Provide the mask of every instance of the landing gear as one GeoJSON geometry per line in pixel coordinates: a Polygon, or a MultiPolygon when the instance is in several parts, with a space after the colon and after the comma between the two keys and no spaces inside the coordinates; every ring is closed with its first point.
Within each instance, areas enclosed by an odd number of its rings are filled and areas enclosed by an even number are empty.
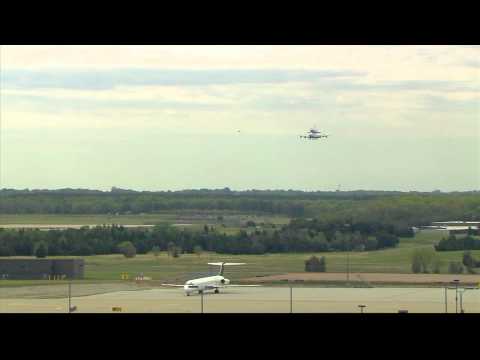
{"type": "Polygon", "coordinates": [[[219,289],[215,289],[214,292],[216,294],[220,293],[219,292],[219,289]]]}
{"type": "Polygon", "coordinates": [[[186,296],[190,296],[190,293],[188,292],[186,292],[186,296]]]}
{"type": "Polygon", "coordinates": [[[199,295],[203,294],[203,290],[200,290],[198,291],[199,295]]]}

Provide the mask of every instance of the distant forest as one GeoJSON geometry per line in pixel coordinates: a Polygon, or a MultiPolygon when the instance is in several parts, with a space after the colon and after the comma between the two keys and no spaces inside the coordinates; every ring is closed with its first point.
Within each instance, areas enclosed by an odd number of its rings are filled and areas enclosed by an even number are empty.
{"type": "Polygon", "coordinates": [[[393,224],[399,227],[426,225],[434,221],[456,220],[473,221],[480,220],[480,191],[443,193],[431,192],[360,191],[306,192],[290,190],[264,190],[232,191],[228,188],[213,190],[204,189],[194,190],[153,192],[128,190],[113,188],[111,191],[76,189],[46,190],[22,190],[4,189],[0,190],[0,214],[133,214],[191,210],[204,211],[231,211],[248,213],[285,215],[292,218],[317,218],[325,222],[377,222],[385,224],[393,224]]]}

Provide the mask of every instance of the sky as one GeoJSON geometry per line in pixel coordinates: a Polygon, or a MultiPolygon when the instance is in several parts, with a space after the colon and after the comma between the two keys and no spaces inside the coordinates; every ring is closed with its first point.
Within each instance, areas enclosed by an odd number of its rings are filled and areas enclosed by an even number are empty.
{"type": "Polygon", "coordinates": [[[84,188],[108,190],[113,186],[139,190],[173,190],[229,187],[236,190],[254,189],[341,190],[457,191],[480,190],[480,46],[128,46],[36,46],[0,46],[0,188],[33,189],[84,188]],[[329,134],[330,138],[312,141],[299,138],[313,126],[329,134]]]}

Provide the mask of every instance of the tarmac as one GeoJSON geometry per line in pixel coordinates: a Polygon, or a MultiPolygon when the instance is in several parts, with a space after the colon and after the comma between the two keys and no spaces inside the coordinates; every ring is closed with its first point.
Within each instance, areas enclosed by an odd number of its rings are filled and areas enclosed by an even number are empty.
{"type": "MultiPolygon", "coordinates": [[[[203,297],[197,294],[186,296],[182,289],[159,288],[155,289],[118,291],[85,296],[72,296],[70,305],[76,308],[75,313],[112,313],[114,309],[122,313],[201,313],[203,308],[203,313],[360,313],[361,309],[358,305],[365,305],[362,310],[366,313],[396,313],[400,310],[406,310],[410,313],[440,313],[461,311],[460,294],[455,302],[455,289],[447,290],[447,310],[445,304],[445,288],[369,288],[293,287],[259,287],[257,288],[238,288],[222,289],[221,294],[206,293],[203,297]]],[[[56,298],[6,297],[0,299],[0,313],[68,313],[68,297],[56,298]]],[[[462,294],[463,308],[466,313],[480,313],[480,289],[469,289],[462,294]]]]}

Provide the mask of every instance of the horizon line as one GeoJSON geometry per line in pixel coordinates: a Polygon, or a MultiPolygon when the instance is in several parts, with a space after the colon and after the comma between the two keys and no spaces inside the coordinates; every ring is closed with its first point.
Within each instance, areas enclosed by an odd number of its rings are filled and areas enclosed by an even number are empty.
{"type": "Polygon", "coordinates": [[[0,188],[0,192],[9,191],[27,191],[31,192],[38,191],[92,191],[106,193],[112,193],[125,191],[126,192],[133,192],[140,193],[144,192],[151,193],[163,193],[168,192],[173,193],[177,192],[202,191],[214,191],[237,192],[290,192],[313,193],[323,192],[330,193],[341,192],[345,193],[352,192],[379,192],[412,193],[437,193],[476,192],[480,192],[480,190],[470,189],[472,190],[449,190],[449,191],[438,189],[428,191],[416,190],[390,190],[368,189],[342,190],[338,189],[330,190],[311,190],[289,189],[259,189],[251,188],[253,189],[236,190],[228,187],[218,188],[197,188],[173,190],[168,189],[166,190],[137,190],[112,186],[109,190],[90,188],[73,188],[69,187],[55,188],[0,188]]]}

